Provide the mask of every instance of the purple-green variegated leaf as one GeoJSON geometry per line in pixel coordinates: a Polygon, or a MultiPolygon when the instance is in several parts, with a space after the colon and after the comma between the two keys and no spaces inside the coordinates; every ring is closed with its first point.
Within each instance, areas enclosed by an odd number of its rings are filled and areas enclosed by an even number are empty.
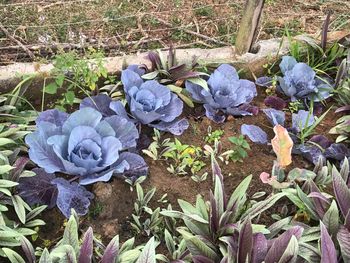
{"type": "Polygon", "coordinates": [[[156,263],[155,244],[154,237],[152,237],[146,244],[142,250],[142,251],[136,263],[156,263]]]}
{"type": "Polygon", "coordinates": [[[35,263],[36,260],[34,259],[36,258],[34,248],[30,241],[26,238],[27,237],[22,236],[20,242],[21,242],[21,246],[23,251],[25,255],[27,260],[26,262],[29,263],[35,263]]]}
{"type": "Polygon", "coordinates": [[[115,236],[110,242],[107,246],[105,250],[101,260],[100,263],[114,263],[118,255],[119,251],[119,236],[115,236]]]}
{"type": "Polygon", "coordinates": [[[320,242],[321,252],[321,263],[337,263],[337,255],[335,247],[331,237],[330,236],[324,224],[320,220],[321,238],[320,242]]]}
{"type": "Polygon", "coordinates": [[[348,229],[349,229],[350,232],[350,211],[349,211],[344,220],[344,226],[348,229]]]}
{"type": "Polygon", "coordinates": [[[52,263],[52,259],[49,252],[47,248],[44,248],[44,249],[41,256],[39,260],[39,263],[52,263]]]}
{"type": "Polygon", "coordinates": [[[263,262],[267,253],[267,241],[265,236],[261,233],[256,233],[255,235],[254,233],[253,240],[252,255],[251,260],[252,263],[259,263],[263,262]]]}
{"type": "Polygon", "coordinates": [[[78,263],[90,263],[92,259],[93,249],[93,231],[91,227],[90,226],[84,235],[84,236],[80,249],[78,263]]]}
{"type": "Polygon", "coordinates": [[[245,197],[246,197],[246,193],[250,183],[252,179],[252,175],[249,175],[238,185],[232,194],[228,202],[227,207],[227,211],[231,211],[235,213],[238,213],[238,211],[236,211],[237,208],[245,197]]]}
{"type": "Polygon", "coordinates": [[[253,245],[253,232],[250,218],[248,217],[242,224],[240,228],[239,234],[238,249],[238,262],[250,262],[251,260],[251,256],[253,245]]]}
{"type": "Polygon", "coordinates": [[[216,201],[214,196],[211,190],[210,193],[210,212],[209,217],[210,229],[212,233],[216,233],[218,231],[219,219],[219,214],[216,201]]]}
{"type": "Polygon", "coordinates": [[[328,208],[330,204],[330,202],[321,192],[317,186],[313,181],[309,181],[310,191],[312,192],[308,195],[313,199],[314,208],[315,206],[316,211],[320,218],[324,218],[323,217],[328,208]]]}
{"type": "Polygon", "coordinates": [[[287,246],[278,262],[281,263],[295,263],[297,259],[299,249],[298,240],[293,234],[287,246]]]}
{"type": "Polygon", "coordinates": [[[194,256],[193,255],[192,261],[193,259],[193,263],[214,263],[216,262],[204,256],[198,255],[194,256]]]}
{"type": "Polygon", "coordinates": [[[272,224],[268,227],[268,229],[270,233],[268,236],[269,240],[270,239],[274,237],[285,227],[289,225],[292,219],[292,217],[287,217],[285,218],[280,220],[272,224]]]}
{"type": "Polygon", "coordinates": [[[279,262],[279,261],[287,247],[293,235],[294,236],[295,236],[297,240],[299,240],[304,230],[301,226],[296,226],[292,227],[286,231],[273,241],[273,242],[267,253],[265,260],[266,263],[279,262]]]}
{"type": "Polygon", "coordinates": [[[214,261],[219,261],[220,258],[215,249],[210,242],[198,236],[195,236],[188,232],[184,229],[182,228],[178,228],[177,231],[181,234],[183,238],[186,242],[186,245],[192,256],[196,256],[199,255],[204,256],[213,260],[214,261]]]}
{"type": "Polygon", "coordinates": [[[340,175],[336,172],[334,172],[333,175],[333,190],[341,212],[345,219],[350,210],[350,191],[346,184],[340,175]]]}
{"type": "Polygon", "coordinates": [[[297,262],[304,263],[305,261],[309,263],[319,263],[320,261],[320,254],[319,250],[316,246],[309,243],[301,242],[299,242],[299,250],[298,255],[299,257],[297,262]]]}
{"type": "Polygon", "coordinates": [[[326,212],[323,217],[322,220],[326,227],[328,231],[331,235],[335,235],[337,233],[339,226],[339,211],[336,203],[334,199],[326,212]]]}
{"type": "Polygon", "coordinates": [[[14,169],[11,170],[9,174],[10,174],[9,179],[15,182],[18,182],[19,178],[25,167],[29,161],[29,158],[25,157],[19,157],[15,162],[13,166],[14,166],[14,169]]]}
{"type": "Polygon", "coordinates": [[[324,52],[326,51],[327,42],[328,30],[330,22],[330,20],[331,12],[328,12],[323,24],[322,28],[321,39],[321,47],[324,52]]]}
{"type": "Polygon", "coordinates": [[[161,64],[160,58],[158,53],[153,51],[150,51],[147,56],[147,57],[151,62],[152,66],[151,70],[154,70],[159,68],[161,64]]]}
{"type": "Polygon", "coordinates": [[[341,250],[341,254],[344,262],[350,262],[350,231],[346,228],[342,226],[341,226],[337,234],[337,239],[341,250]]]}
{"type": "Polygon", "coordinates": [[[256,203],[243,214],[241,219],[243,219],[249,216],[252,219],[259,215],[271,207],[280,199],[285,196],[285,193],[277,193],[264,200],[260,202],[256,203]]]}

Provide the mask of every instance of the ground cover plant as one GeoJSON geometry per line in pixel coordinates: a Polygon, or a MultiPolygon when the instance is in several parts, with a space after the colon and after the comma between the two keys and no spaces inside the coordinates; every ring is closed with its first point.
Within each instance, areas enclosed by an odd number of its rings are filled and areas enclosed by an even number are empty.
{"type": "Polygon", "coordinates": [[[27,76],[9,93],[0,95],[0,261],[15,263],[30,262],[175,263],[203,263],[348,262],[350,258],[350,156],[348,123],[349,97],[347,93],[349,81],[349,53],[345,52],[346,46],[335,43],[329,48],[323,41],[316,47],[309,38],[305,43],[292,42],[290,54],[272,62],[277,67],[266,65],[268,76],[259,76],[255,81],[242,78],[243,73],[228,63],[211,68],[199,68],[195,59],[190,66],[176,60],[176,52],[172,47],[168,52],[151,51],[148,56],[152,66],[148,68],[144,65],[126,65],[119,76],[106,76],[102,64],[91,65],[76,61],[73,54],[64,54],[57,57],[51,77],[46,76],[42,87],[41,99],[33,104],[27,97],[33,76],[27,76]],[[59,99],[48,105],[48,95],[59,99]]]}

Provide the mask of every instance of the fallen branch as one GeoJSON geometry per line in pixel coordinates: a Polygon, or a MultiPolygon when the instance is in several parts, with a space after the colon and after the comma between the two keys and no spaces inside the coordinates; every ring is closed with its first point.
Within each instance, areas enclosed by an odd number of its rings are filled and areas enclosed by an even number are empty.
{"type": "Polygon", "coordinates": [[[81,44],[65,43],[60,43],[48,45],[49,44],[35,45],[16,45],[0,47],[0,50],[12,50],[20,48],[24,49],[24,48],[30,51],[38,51],[48,49],[54,50],[61,49],[82,49],[90,47],[108,49],[114,49],[127,46],[144,44],[146,43],[158,41],[162,40],[162,38],[155,38],[153,39],[145,39],[134,41],[130,41],[123,44],[114,44],[92,43],[81,44]]]}
{"type": "Polygon", "coordinates": [[[8,30],[1,24],[3,23],[0,23],[0,28],[8,38],[12,41],[16,42],[20,48],[21,48],[27,53],[30,58],[34,60],[35,58],[34,54],[24,45],[18,40],[10,34],[8,30]]]}

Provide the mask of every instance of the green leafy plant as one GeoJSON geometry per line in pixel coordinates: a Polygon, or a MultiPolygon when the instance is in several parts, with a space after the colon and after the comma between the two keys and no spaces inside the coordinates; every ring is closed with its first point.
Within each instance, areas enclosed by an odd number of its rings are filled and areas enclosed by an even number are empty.
{"type": "Polygon", "coordinates": [[[337,134],[338,136],[336,140],[337,144],[338,143],[349,140],[350,136],[350,115],[345,115],[338,119],[336,123],[337,123],[335,127],[332,128],[329,132],[329,133],[333,134],[337,134]]]}
{"type": "Polygon", "coordinates": [[[243,162],[243,159],[247,157],[248,155],[247,150],[251,150],[249,144],[245,139],[243,135],[241,135],[237,137],[233,136],[228,138],[229,142],[233,143],[232,149],[229,150],[221,154],[221,157],[225,158],[226,162],[230,160],[234,162],[243,162]]]}
{"type": "Polygon", "coordinates": [[[142,152],[154,160],[160,160],[163,158],[164,160],[164,156],[163,156],[167,149],[166,148],[169,144],[170,143],[170,139],[168,138],[162,141],[161,140],[161,135],[159,131],[160,130],[154,129],[154,134],[152,138],[153,140],[152,142],[147,149],[142,150],[142,152]]]}
{"type": "Polygon", "coordinates": [[[30,127],[27,123],[32,118],[25,118],[27,112],[18,111],[17,107],[21,101],[20,99],[13,101],[8,104],[5,102],[9,102],[4,96],[0,98],[5,103],[0,110],[0,115],[2,119],[0,123],[0,257],[6,257],[8,253],[11,253],[13,247],[25,246],[29,241],[27,238],[34,240],[37,238],[37,232],[40,226],[45,225],[44,221],[36,217],[47,207],[41,206],[34,208],[31,207],[17,194],[16,187],[20,178],[33,176],[34,173],[24,169],[29,160],[28,158],[18,156],[23,148],[23,139],[26,134],[30,133],[30,127]]]}
{"type": "Polygon", "coordinates": [[[37,255],[39,258],[39,262],[93,262],[97,261],[102,262],[113,262],[120,263],[124,262],[137,263],[150,262],[155,263],[157,258],[164,257],[161,255],[156,255],[155,250],[156,244],[154,238],[152,238],[144,245],[135,246],[135,239],[131,238],[120,245],[119,240],[119,236],[115,236],[106,247],[93,235],[93,231],[91,227],[89,227],[82,237],[82,242],[79,241],[78,229],[79,229],[77,213],[76,215],[73,209],[72,214],[67,223],[61,240],[50,251],[46,248],[35,251],[33,246],[30,242],[24,241],[22,247],[26,260],[14,250],[10,249],[3,250],[11,263],[36,262],[37,255]]]}
{"type": "Polygon", "coordinates": [[[212,128],[213,127],[209,126],[207,132],[208,132],[206,138],[205,136],[205,141],[209,143],[212,143],[216,141],[214,140],[218,140],[219,141],[224,133],[224,131],[220,129],[213,131],[212,132],[212,128]]]}
{"type": "MultiPolygon", "coordinates": [[[[250,183],[252,176],[247,177],[241,182],[233,193],[227,198],[225,192],[221,170],[212,154],[212,166],[214,185],[214,191],[210,193],[210,201],[206,201],[202,196],[198,195],[195,204],[193,205],[183,200],[177,200],[182,211],[170,210],[162,210],[161,214],[167,217],[172,218],[181,219],[184,223],[186,227],[178,227],[177,230],[182,236],[191,255],[193,260],[208,259],[203,262],[218,262],[227,256],[227,239],[233,237],[234,239],[239,237],[235,233],[244,221],[258,217],[264,211],[267,209],[285,195],[281,193],[271,196],[265,200],[260,202],[251,202],[247,197],[246,192],[250,183]]],[[[253,225],[254,233],[266,231],[263,225],[253,225]]],[[[233,260],[223,262],[242,262],[233,260]]],[[[233,252],[232,256],[238,255],[233,252]]],[[[242,247],[237,249],[243,249],[243,244],[242,247]]]]}
{"type": "Polygon", "coordinates": [[[42,107],[44,107],[45,99],[45,94],[58,94],[60,89],[62,92],[61,98],[56,101],[56,106],[63,110],[67,105],[69,106],[73,105],[73,103],[77,101],[76,98],[78,92],[82,92],[88,95],[90,91],[94,91],[98,88],[97,83],[101,77],[107,78],[107,70],[104,66],[103,61],[103,54],[92,49],[90,49],[82,60],[76,52],[72,51],[65,53],[57,54],[53,62],[54,67],[51,71],[49,76],[44,79],[44,83],[42,101],[42,107]]]}
{"type": "Polygon", "coordinates": [[[171,173],[181,175],[187,175],[190,169],[191,174],[194,174],[200,171],[206,164],[200,159],[203,152],[201,148],[193,145],[182,144],[176,137],[174,142],[169,142],[167,146],[166,150],[163,155],[167,160],[172,160],[175,164],[171,163],[167,170],[171,173]]]}
{"type": "Polygon", "coordinates": [[[137,199],[134,203],[134,208],[135,214],[132,214],[133,221],[131,225],[136,231],[137,234],[142,234],[148,236],[156,234],[159,234],[160,228],[161,223],[162,225],[162,218],[159,216],[160,208],[158,208],[154,211],[149,207],[149,203],[153,197],[155,193],[156,189],[154,187],[145,194],[143,189],[140,184],[137,183],[136,186],[137,199]]]}
{"type": "Polygon", "coordinates": [[[173,142],[169,137],[161,142],[159,130],[154,129],[153,142],[149,145],[148,149],[143,150],[143,153],[147,155],[154,160],[163,160],[170,161],[169,167],[167,169],[170,173],[180,175],[185,175],[189,173],[194,175],[202,169],[206,165],[201,159],[203,156],[203,150],[199,147],[192,145],[182,144],[176,137],[173,142]]]}
{"type": "Polygon", "coordinates": [[[298,110],[302,109],[303,107],[303,103],[298,100],[294,101],[290,101],[288,105],[288,109],[289,109],[291,113],[298,112],[298,110]]]}

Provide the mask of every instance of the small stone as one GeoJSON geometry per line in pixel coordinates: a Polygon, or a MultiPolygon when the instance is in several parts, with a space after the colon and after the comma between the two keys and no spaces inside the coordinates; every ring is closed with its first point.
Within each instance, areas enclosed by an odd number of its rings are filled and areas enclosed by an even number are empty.
{"type": "Polygon", "coordinates": [[[103,236],[109,239],[111,239],[117,235],[119,230],[119,224],[118,219],[115,219],[108,221],[104,223],[103,222],[102,229],[103,236]]]}
{"type": "Polygon", "coordinates": [[[107,183],[99,182],[93,185],[93,192],[95,196],[97,202],[104,203],[109,199],[112,197],[113,190],[111,184],[107,183]]]}

